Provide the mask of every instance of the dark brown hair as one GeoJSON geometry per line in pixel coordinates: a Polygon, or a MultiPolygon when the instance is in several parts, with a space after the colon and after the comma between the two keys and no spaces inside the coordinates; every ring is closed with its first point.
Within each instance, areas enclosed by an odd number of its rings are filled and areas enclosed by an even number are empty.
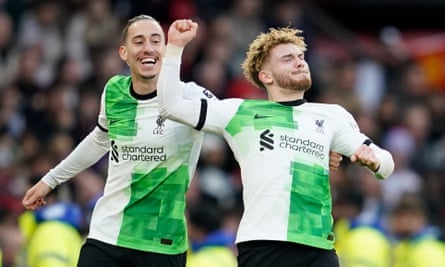
{"type": "Polygon", "coordinates": [[[130,26],[134,23],[138,21],[144,20],[148,20],[153,21],[159,24],[159,22],[151,16],[142,14],[131,18],[128,20],[126,25],[123,30],[122,35],[122,42],[125,43],[128,35],[128,30],[130,26]]]}

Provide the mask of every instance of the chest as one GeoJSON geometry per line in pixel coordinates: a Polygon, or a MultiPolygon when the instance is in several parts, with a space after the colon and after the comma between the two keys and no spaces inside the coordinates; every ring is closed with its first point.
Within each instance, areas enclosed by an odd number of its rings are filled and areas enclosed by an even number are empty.
{"type": "Polygon", "coordinates": [[[118,109],[114,106],[109,106],[107,112],[108,133],[111,139],[122,143],[145,144],[143,145],[160,146],[170,144],[175,142],[175,140],[182,140],[187,136],[192,135],[192,129],[186,126],[164,118],[160,116],[157,104],[156,102],[145,102],[126,103],[127,105],[120,105],[118,109]]]}

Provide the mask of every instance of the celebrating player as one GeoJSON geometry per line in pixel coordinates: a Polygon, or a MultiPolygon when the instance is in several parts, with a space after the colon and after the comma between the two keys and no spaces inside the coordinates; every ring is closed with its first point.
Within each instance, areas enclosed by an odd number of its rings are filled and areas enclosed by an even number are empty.
{"type": "Polygon", "coordinates": [[[311,86],[310,70],[304,56],[306,45],[299,29],[287,28],[273,29],[261,34],[252,42],[242,65],[246,78],[258,87],[267,90],[268,100],[227,99],[211,102],[204,99],[187,100],[182,96],[183,86],[180,81],[180,65],[183,48],[196,34],[198,24],[190,20],[178,20],[171,25],[168,34],[168,45],[158,84],[161,113],[166,117],[202,130],[223,136],[232,150],[240,166],[243,189],[244,211],[237,234],[238,264],[242,267],[281,266],[338,266],[338,260],[333,245],[334,241],[332,211],[329,177],[329,151],[333,150],[349,157],[352,161],[364,166],[381,179],[388,177],[393,171],[394,163],[390,153],[376,145],[364,134],[360,132],[356,122],[350,113],[340,106],[332,104],[309,103],[304,100],[304,94],[311,86]]]}

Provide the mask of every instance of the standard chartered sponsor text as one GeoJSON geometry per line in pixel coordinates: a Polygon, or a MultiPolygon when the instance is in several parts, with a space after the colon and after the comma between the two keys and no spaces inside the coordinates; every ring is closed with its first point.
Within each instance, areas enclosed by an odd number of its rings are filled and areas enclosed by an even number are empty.
{"type": "Polygon", "coordinates": [[[307,154],[323,160],[325,156],[324,152],[325,148],[324,146],[309,139],[305,139],[297,138],[290,136],[286,135],[282,135],[281,137],[280,135],[280,144],[279,142],[280,147],[285,148],[291,149],[295,151],[301,152],[307,154]]]}
{"type": "Polygon", "coordinates": [[[164,152],[164,147],[160,147],[138,146],[124,146],[126,145],[122,146],[122,159],[124,160],[139,161],[165,161],[166,159],[166,155],[164,152]]]}

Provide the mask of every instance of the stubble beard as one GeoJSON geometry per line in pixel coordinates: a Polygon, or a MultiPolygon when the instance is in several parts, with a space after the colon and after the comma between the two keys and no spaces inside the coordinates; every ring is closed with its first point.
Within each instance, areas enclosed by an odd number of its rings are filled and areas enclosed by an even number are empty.
{"type": "Polygon", "coordinates": [[[276,77],[276,81],[279,87],[296,91],[307,91],[311,87],[312,83],[310,76],[304,76],[304,78],[298,79],[291,79],[288,77],[283,76],[285,75],[277,75],[276,77]]]}

